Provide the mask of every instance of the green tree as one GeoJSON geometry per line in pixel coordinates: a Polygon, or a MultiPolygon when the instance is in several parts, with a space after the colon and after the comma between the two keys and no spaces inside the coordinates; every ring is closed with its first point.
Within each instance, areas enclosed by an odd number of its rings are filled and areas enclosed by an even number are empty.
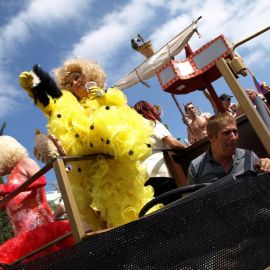
{"type": "MultiPolygon", "coordinates": [[[[9,221],[9,219],[5,211],[5,210],[0,209],[0,244],[13,237],[14,234],[13,233],[12,227],[9,221]]],[[[0,184],[4,184],[3,178],[1,176],[0,179],[0,184]]]]}

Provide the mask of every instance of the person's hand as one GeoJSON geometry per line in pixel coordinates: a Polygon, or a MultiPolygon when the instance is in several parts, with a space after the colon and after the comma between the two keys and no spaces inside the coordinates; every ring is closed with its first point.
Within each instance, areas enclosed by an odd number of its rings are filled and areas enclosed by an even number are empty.
{"type": "Polygon", "coordinates": [[[93,99],[98,98],[103,96],[105,92],[100,88],[96,86],[89,88],[88,91],[88,98],[93,99]]]}
{"type": "Polygon", "coordinates": [[[190,119],[186,114],[183,118],[182,116],[182,120],[184,124],[188,126],[188,125],[190,121],[190,119]]]}
{"type": "Polygon", "coordinates": [[[31,98],[33,98],[33,94],[31,90],[31,89],[33,86],[33,79],[34,81],[33,77],[30,72],[26,71],[22,72],[19,76],[19,83],[23,89],[25,89],[28,93],[31,98]]]}
{"type": "Polygon", "coordinates": [[[33,86],[33,77],[30,72],[26,71],[22,72],[19,76],[19,82],[22,88],[27,89],[31,89],[33,86]]]}
{"type": "Polygon", "coordinates": [[[61,144],[54,135],[48,135],[41,133],[38,129],[36,132],[35,138],[35,142],[36,144],[34,148],[34,155],[37,159],[46,164],[56,158],[56,157],[65,155],[65,152],[61,144]]]}
{"type": "Polygon", "coordinates": [[[230,109],[235,112],[236,112],[238,107],[237,108],[237,104],[233,103],[230,105],[230,109]]]}
{"type": "Polygon", "coordinates": [[[270,159],[268,158],[260,158],[256,163],[255,165],[258,170],[262,172],[270,172],[270,159]]]}

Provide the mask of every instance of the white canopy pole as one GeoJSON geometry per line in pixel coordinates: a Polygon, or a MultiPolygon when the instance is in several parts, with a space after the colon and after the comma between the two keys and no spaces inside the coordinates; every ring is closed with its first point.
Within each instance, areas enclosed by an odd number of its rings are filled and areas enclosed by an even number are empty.
{"type": "Polygon", "coordinates": [[[120,79],[114,86],[115,86],[123,90],[128,88],[138,83],[149,79],[155,75],[157,70],[172,57],[180,53],[184,48],[184,47],[188,42],[197,29],[197,20],[196,20],[180,33],[150,57],[145,60],[142,64],[137,67],[132,71],[120,79]]]}

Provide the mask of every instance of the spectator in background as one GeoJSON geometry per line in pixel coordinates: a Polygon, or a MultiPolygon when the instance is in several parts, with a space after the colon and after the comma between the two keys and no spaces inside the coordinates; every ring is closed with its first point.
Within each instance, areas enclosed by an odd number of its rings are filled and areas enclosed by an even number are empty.
{"type": "Polygon", "coordinates": [[[231,103],[231,98],[234,96],[231,96],[225,93],[224,93],[220,95],[219,98],[227,112],[234,117],[236,117],[236,112],[237,108],[236,104],[231,103]]]}
{"type": "MultiPolygon", "coordinates": [[[[161,122],[160,111],[158,111],[156,107],[150,103],[145,101],[139,101],[134,105],[134,109],[145,118],[152,121],[154,128],[154,132],[152,144],[153,152],[151,156],[147,158],[144,162],[147,168],[147,171],[150,177],[145,185],[151,185],[154,189],[154,196],[157,196],[165,192],[173,189],[177,187],[167,166],[165,162],[162,150],[170,148],[171,149],[180,150],[180,151],[186,148],[186,145],[176,139],[165,126],[161,122]]],[[[168,203],[168,201],[163,201],[164,204],[168,203]]]]}
{"type": "MultiPolygon", "coordinates": [[[[251,89],[246,89],[245,91],[247,95],[250,99],[255,108],[256,108],[255,101],[255,99],[259,96],[264,101],[265,101],[265,97],[262,95],[257,93],[255,90],[251,89]]],[[[236,116],[239,116],[245,114],[245,113],[241,106],[238,106],[236,114],[238,115],[236,116]]]]}
{"type": "Polygon", "coordinates": [[[185,105],[185,113],[187,114],[186,123],[188,127],[187,131],[188,133],[188,139],[190,144],[192,144],[206,137],[207,136],[206,127],[208,121],[212,114],[208,113],[203,113],[199,115],[196,112],[196,110],[192,102],[190,102],[185,105]]]}

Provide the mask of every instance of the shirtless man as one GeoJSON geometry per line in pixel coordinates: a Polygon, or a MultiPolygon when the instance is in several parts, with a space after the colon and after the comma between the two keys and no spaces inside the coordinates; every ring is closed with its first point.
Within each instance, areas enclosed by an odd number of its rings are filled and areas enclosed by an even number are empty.
{"type": "Polygon", "coordinates": [[[207,123],[209,119],[212,115],[209,113],[203,113],[200,115],[196,115],[196,110],[192,102],[190,102],[185,105],[185,111],[187,115],[188,133],[188,139],[191,144],[192,144],[202,139],[207,136],[206,127],[207,123]]]}

